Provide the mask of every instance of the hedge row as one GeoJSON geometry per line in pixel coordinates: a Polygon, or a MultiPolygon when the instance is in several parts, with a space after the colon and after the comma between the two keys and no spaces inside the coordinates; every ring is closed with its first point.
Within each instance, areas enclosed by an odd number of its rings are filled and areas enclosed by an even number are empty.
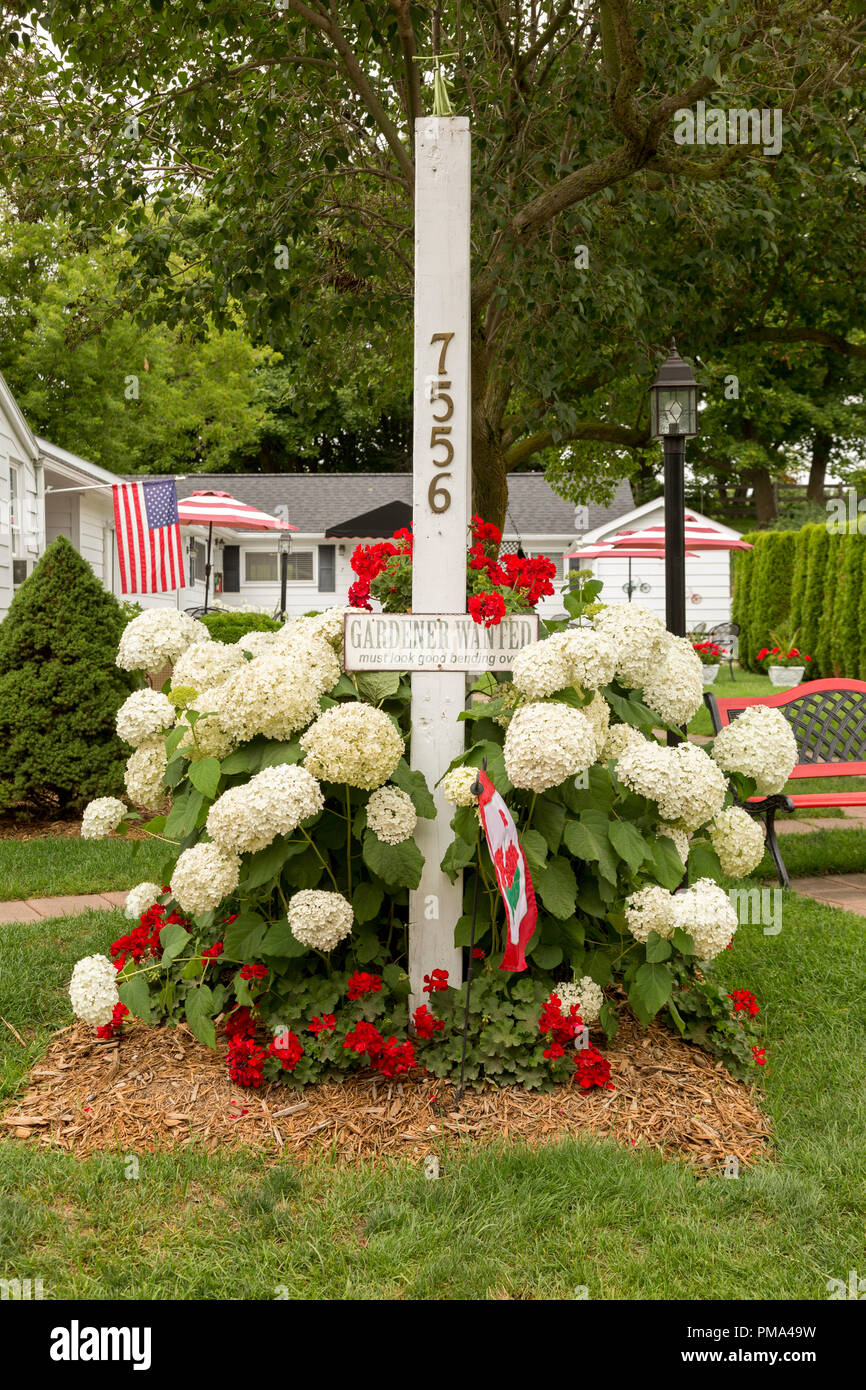
{"type": "Polygon", "coordinates": [[[861,603],[865,573],[866,536],[856,531],[830,533],[826,524],[810,524],[795,532],[755,532],[743,537],[755,547],[750,552],[735,552],[732,620],[740,625],[740,662],[746,669],[757,670],[757,651],[770,644],[770,632],[797,631],[797,646],[813,658],[807,674],[813,678],[837,676],[866,679],[866,608],[861,603]]]}

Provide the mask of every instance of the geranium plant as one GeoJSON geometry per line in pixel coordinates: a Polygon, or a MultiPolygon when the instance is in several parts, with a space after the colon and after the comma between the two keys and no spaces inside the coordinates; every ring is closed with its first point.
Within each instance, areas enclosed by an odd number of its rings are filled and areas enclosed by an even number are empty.
{"type": "MultiPolygon", "coordinates": [[[[506,614],[531,611],[543,597],[554,595],[555,563],[545,556],[527,557],[514,554],[498,555],[502,534],[496,526],[475,515],[470,526],[471,535],[467,558],[467,607],[476,622],[485,626],[497,625],[506,614]]],[[[378,600],[386,612],[407,612],[411,607],[413,542],[410,530],[403,528],[395,532],[392,540],[355,548],[350,564],[357,577],[349,591],[348,602],[353,606],[371,610],[370,597],[378,600]]]]}
{"type": "Polygon", "coordinates": [[[726,654],[718,644],[710,640],[706,640],[691,643],[702,665],[712,666],[717,665],[725,658],[726,654]]]}

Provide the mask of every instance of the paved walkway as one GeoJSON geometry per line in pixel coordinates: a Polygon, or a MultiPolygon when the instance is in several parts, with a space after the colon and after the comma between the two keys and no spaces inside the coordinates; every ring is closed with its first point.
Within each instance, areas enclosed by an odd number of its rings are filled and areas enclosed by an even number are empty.
{"type": "Polygon", "coordinates": [[[834,907],[842,908],[850,912],[866,917],[866,873],[850,873],[846,874],[794,878],[790,881],[793,891],[834,907]]]}
{"type": "Polygon", "coordinates": [[[112,891],[99,894],[76,895],[36,898],[16,901],[0,902],[0,924],[33,922],[43,919],[76,914],[88,910],[113,910],[124,905],[127,897],[126,891],[112,891]]]}

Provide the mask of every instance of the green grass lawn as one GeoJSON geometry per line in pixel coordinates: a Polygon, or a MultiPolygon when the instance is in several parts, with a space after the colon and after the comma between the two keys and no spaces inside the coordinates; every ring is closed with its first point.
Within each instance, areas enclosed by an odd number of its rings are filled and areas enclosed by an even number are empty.
{"type": "Polygon", "coordinates": [[[158,881],[158,868],[165,861],[167,846],[156,841],[134,841],[122,838],[83,840],[78,837],[51,836],[30,840],[0,840],[0,901],[69,894],[125,890],[145,880],[158,881]]]}
{"type": "MultiPolygon", "coordinates": [[[[863,992],[864,920],[786,893],[780,935],[764,936],[760,926],[741,926],[732,951],[721,953],[716,970],[724,985],[753,989],[761,1003],[770,1066],[761,1079],[776,1138],[774,1154],[735,1181],[602,1142],[567,1142],[533,1152],[518,1145],[474,1152],[468,1143],[441,1151],[441,1179],[432,1182],[407,1162],[343,1170],[329,1157],[301,1166],[286,1158],[267,1165],[260,1155],[226,1150],[214,1157],[192,1150],[140,1155],[139,1180],[126,1179],[124,1153],[81,1160],[13,1139],[0,1141],[0,1277],[43,1278],[46,1298],[272,1299],[284,1287],[292,1299],[400,1299],[572,1298],[585,1285],[591,1299],[825,1299],[826,1281],[866,1267],[866,997],[863,992]]],[[[125,923],[120,913],[85,913],[78,917],[0,928],[0,1015],[23,1036],[26,1048],[0,1023],[4,1092],[12,1095],[55,1029],[72,1020],[65,990],[72,964],[82,954],[105,949],[125,923]]]]}

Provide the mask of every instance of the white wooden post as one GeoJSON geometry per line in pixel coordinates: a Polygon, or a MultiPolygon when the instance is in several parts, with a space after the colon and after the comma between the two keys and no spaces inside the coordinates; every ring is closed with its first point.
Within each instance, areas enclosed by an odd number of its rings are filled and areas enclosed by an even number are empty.
{"type": "MultiPolygon", "coordinates": [[[[462,613],[466,611],[466,550],[471,491],[470,334],[470,135],[467,117],[416,119],[414,414],[413,467],[414,551],[412,605],[414,613],[462,613]]],[[[415,836],[426,860],[419,888],[411,894],[409,963],[413,1007],[423,1001],[423,976],[438,968],[448,970],[454,986],[462,982],[462,956],[454,944],[454,927],[462,912],[462,875],[453,885],[438,866],[451,838],[449,822],[454,810],[436,791],[437,819],[419,821],[415,836]]],[[[464,725],[457,720],[465,705],[466,676],[463,672],[413,672],[411,765],[423,772],[432,788],[454,757],[464,750],[464,725]]]]}

